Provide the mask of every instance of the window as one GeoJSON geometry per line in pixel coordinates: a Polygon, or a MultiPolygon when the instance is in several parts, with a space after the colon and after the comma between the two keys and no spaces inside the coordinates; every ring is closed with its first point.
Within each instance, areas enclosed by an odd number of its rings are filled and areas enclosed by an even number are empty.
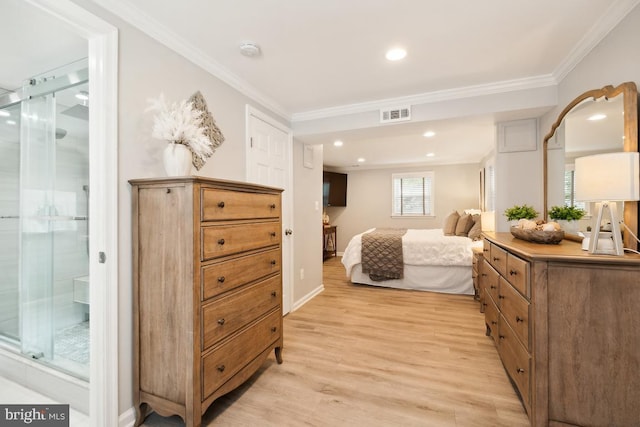
{"type": "Polygon", "coordinates": [[[392,174],[392,184],[393,188],[392,195],[392,216],[434,216],[433,188],[434,172],[417,172],[415,173],[392,174]]]}
{"type": "Polygon", "coordinates": [[[575,199],[575,171],[573,165],[567,165],[565,170],[564,179],[564,206],[573,206],[582,209],[586,211],[587,209],[586,203],[582,202],[577,202],[575,199]]]}

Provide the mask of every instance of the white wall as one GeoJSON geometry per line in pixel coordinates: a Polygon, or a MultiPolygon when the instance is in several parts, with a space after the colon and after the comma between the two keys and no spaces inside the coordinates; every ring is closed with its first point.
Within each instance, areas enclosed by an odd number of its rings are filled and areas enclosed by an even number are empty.
{"type": "Polygon", "coordinates": [[[293,198],[295,199],[293,232],[294,240],[293,297],[295,310],[297,304],[305,301],[320,290],[322,286],[322,163],[322,145],[313,145],[313,168],[304,167],[302,162],[304,144],[294,140],[293,154],[294,166],[293,198]]]}
{"type": "Polygon", "coordinates": [[[466,165],[435,166],[414,168],[376,169],[349,172],[347,180],[347,207],[327,207],[326,211],[330,218],[331,224],[337,226],[337,252],[343,252],[348,242],[354,235],[375,227],[420,228],[441,228],[444,218],[454,210],[460,211],[470,208],[479,209],[479,165],[475,164],[466,165]],[[391,218],[392,174],[412,171],[434,171],[435,217],[417,218],[391,218]]]}

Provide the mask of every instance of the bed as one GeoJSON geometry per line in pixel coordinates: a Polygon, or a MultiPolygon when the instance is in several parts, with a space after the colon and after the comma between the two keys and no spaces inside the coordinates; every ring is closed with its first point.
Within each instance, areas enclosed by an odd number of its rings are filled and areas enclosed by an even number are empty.
{"type": "Polygon", "coordinates": [[[382,280],[376,276],[373,280],[369,273],[363,273],[362,252],[362,245],[363,235],[373,232],[377,229],[370,229],[353,237],[345,249],[342,261],[351,282],[355,283],[386,287],[447,293],[473,295],[474,291],[471,272],[473,254],[471,249],[475,246],[482,247],[482,241],[474,241],[469,237],[444,234],[443,229],[407,229],[401,238],[403,262],[403,271],[401,277],[382,280]]]}

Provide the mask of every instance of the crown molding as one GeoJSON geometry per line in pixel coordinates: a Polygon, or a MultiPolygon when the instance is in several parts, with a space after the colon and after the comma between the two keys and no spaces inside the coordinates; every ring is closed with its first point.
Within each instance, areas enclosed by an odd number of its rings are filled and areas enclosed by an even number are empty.
{"type": "Polygon", "coordinates": [[[400,105],[418,105],[467,98],[545,87],[557,85],[557,81],[551,74],[483,84],[436,91],[401,97],[382,99],[368,102],[351,104],[292,114],[291,119],[292,123],[310,120],[314,120],[338,116],[368,112],[400,105]]]}
{"type": "Polygon", "coordinates": [[[241,93],[293,123],[374,111],[399,105],[418,105],[532,89],[555,86],[566,77],[571,70],[635,7],[639,4],[640,0],[616,0],[584,36],[554,71],[550,74],[422,93],[408,96],[382,99],[296,113],[289,112],[274,100],[266,96],[259,90],[230,71],[167,27],[152,19],[130,3],[122,0],[93,0],[93,1],[159,42],[193,62],[241,93]]]}
{"type": "Polygon", "coordinates": [[[214,60],[209,56],[169,28],[151,18],[129,2],[120,0],[92,0],[97,4],[131,25],[205,70],[244,95],[286,119],[290,119],[291,113],[287,111],[279,104],[214,60]]]}
{"type": "Polygon", "coordinates": [[[552,74],[558,82],[562,81],[601,41],[640,3],[640,0],[617,0],[611,4],[609,8],[574,47],[567,57],[559,64],[552,74]]]}

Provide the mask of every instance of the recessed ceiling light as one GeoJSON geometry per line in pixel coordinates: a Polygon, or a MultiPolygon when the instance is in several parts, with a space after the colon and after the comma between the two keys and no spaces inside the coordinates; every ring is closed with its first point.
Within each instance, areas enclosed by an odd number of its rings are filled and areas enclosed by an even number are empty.
{"type": "Polygon", "coordinates": [[[395,61],[400,60],[406,57],[407,53],[405,49],[399,48],[395,48],[387,51],[386,56],[386,58],[390,61],[395,61]]]}
{"type": "Polygon", "coordinates": [[[16,122],[13,120],[8,120],[7,119],[6,124],[11,125],[16,125],[16,122]]]}
{"type": "Polygon", "coordinates": [[[605,119],[607,116],[604,114],[598,113],[600,114],[595,114],[589,117],[587,120],[591,121],[595,121],[605,119]]]}
{"type": "Polygon", "coordinates": [[[247,42],[242,42],[239,47],[240,51],[241,54],[248,57],[255,57],[259,55],[260,53],[260,48],[256,43],[249,41],[245,41],[247,42]]]}
{"type": "Polygon", "coordinates": [[[0,117],[9,117],[11,115],[10,112],[4,110],[0,110],[0,117]]]}
{"type": "Polygon", "coordinates": [[[343,142],[341,140],[338,140],[334,141],[333,145],[337,147],[339,147],[343,146],[343,142]]]}
{"type": "Polygon", "coordinates": [[[428,131],[424,133],[423,136],[429,138],[435,136],[435,132],[433,131],[428,131]]]}
{"type": "Polygon", "coordinates": [[[361,157],[362,158],[358,158],[357,160],[360,164],[361,163],[365,162],[365,159],[361,157]]]}
{"type": "Polygon", "coordinates": [[[426,156],[429,157],[434,157],[435,155],[435,153],[431,152],[429,153],[427,153],[426,156]]]}

